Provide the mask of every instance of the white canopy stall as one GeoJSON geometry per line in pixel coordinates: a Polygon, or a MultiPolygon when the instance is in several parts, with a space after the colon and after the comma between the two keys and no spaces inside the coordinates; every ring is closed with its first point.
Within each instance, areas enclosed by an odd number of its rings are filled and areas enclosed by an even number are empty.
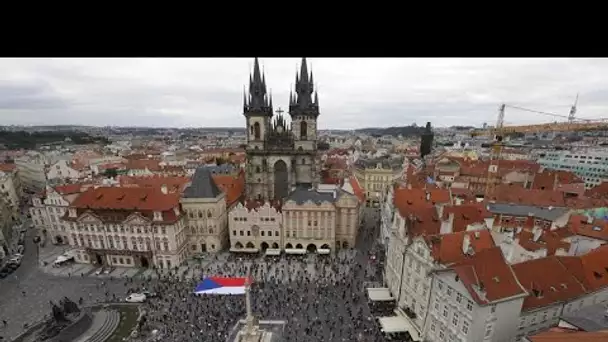
{"type": "Polygon", "coordinates": [[[307,253],[306,249],[285,249],[285,253],[287,254],[298,255],[305,255],[307,253]]]}
{"type": "Polygon", "coordinates": [[[419,333],[414,326],[406,317],[398,315],[398,316],[383,317],[379,317],[378,320],[381,327],[381,331],[385,334],[405,333],[408,332],[413,341],[422,341],[419,333]]]}
{"type": "Polygon", "coordinates": [[[267,250],[266,248],[265,255],[268,256],[279,256],[281,254],[281,250],[279,249],[272,249],[268,248],[267,250]]]}
{"type": "Polygon", "coordinates": [[[367,289],[368,298],[372,301],[394,301],[395,299],[390,293],[389,289],[387,288],[367,288],[366,291],[367,289]]]}

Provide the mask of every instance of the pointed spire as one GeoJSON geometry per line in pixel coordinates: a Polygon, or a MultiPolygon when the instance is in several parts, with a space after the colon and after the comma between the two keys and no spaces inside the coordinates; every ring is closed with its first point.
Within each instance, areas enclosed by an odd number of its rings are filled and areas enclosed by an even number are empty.
{"type": "Polygon", "coordinates": [[[246,108],[248,104],[247,98],[247,94],[246,87],[244,84],[243,89],[243,96],[244,104],[244,108],[246,108]]]}
{"type": "Polygon", "coordinates": [[[314,103],[317,107],[319,106],[318,93],[319,92],[315,91],[314,103]]]}
{"type": "Polygon", "coordinates": [[[307,83],[308,81],[308,70],[307,66],[306,57],[303,57],[300,71],[300,79],[303,83],[307,83]]]}
{"type": "Polygon", "coordinates": [[[309,82],[311,86],[311,90],[315,88],[313,88],[314,86],[313,73],[311,69],[310,75],[309,82]]]}
{"type": "Polygon", "coordinates": [[[262,82],[261,75],[258,57],[255,57],[254,64],[254,68],[253,81],[256,83],[262,82]]]}
{"type": "Polygon", "coordinates": [[[270,88],[269,97],[269,104],[270,112],[273,113],[273,108],[272,95],[272,91],[270,88]]]}

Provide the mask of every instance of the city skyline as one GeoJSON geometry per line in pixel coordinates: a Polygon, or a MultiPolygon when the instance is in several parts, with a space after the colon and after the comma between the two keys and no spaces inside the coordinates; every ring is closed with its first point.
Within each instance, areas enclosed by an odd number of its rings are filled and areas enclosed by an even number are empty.
{"type": "MultiPolygon", "coordinates": [[[[576,96],[580,94],[577,116],[584,118],[601,118],[608,107],[608,82],[601,77],[608,69],[608,61],[601,59],[388,59],[364,59],[308,58],[319,94],[320,110],[319,129],[349,129],[411,125],[423,125],[429,120],[436,127],[456,125],[482,126],[483,122],[494,125],[499,104],[504,103],[567,116],[576,96]]],[[[5,125],[64,125],[182,127],[242,127],[245,120],[242,114],[243,87],[247,82],[254,63],[252,57],[228,59],[6,59],[0,60],[0,117],[5,125]]],[[[275,110],[288,108],[289,96],[301,58],[261,58],[260,62],[266,75],[266,82],[272,93],[275,110]]],[[[509,108],[505,116],[505,125],[554,122],[555,118],[509,108]]]]}

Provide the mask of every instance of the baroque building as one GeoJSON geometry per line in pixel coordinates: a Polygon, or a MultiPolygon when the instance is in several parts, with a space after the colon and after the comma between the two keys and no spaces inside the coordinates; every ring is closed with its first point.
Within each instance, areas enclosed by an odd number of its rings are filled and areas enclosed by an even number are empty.
{"type": "Polygon", "coordinates": [[[313,187],[319,184],[317,149],[317,121],[319,114],[319,105],[318,96],[314,89],[313,74],[308,72],[307,59],[303,58],[300,73],[296,74],[295,93],[290,93],[289,113],[292,118],[290,126],[279,108],[274,116],[272,97],[267,91],[265,76],[261,73],[258,58],[254,63],[254,69],[249,82],[249,91],[244,94],[244,106],[243,110],[247,126],[247,140],[246,197],[258,200],[282,200],[296,187],[313,187]]]}

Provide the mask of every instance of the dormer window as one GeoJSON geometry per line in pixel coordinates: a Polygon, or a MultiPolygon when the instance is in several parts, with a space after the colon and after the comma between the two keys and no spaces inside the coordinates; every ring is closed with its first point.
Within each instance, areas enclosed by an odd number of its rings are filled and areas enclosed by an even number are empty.
{"type": "Polygon", "coordinates": [[[77,212],[75,208],[69,208],[69,217],[74,218],[78,217],[77,216],[77,212]]]}
{"type": "Polygon", "coordinates": [[[156,221],[162,221],[163,217],[162,218],[162,213],[157,211],[154,212],[154,216],[153,220],[156,221]]]}
{"type": "Polygon", "coordinates": [[[34,201],[33,202],[34,206],[40,206],[40,204],[41,206],[40,199],[36,198],[32,200],[34,201]]]}

